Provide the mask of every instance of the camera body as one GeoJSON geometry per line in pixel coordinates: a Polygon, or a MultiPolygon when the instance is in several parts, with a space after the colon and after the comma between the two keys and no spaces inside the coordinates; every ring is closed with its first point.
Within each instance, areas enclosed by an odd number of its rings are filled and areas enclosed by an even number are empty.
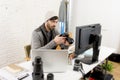
{"type": "Polygon", "coordinates": [[[67,40],[69,44],[71,44],[75,41],[71,38],[70,38],[68,33],[62,33],[64,34],[60,34],[60,36],[65,37],[66,37],[66,41],[67,40]]]}
{"type": "Polygon", "coordinates": [[[33,80],[44,80],[43,67],[43,65],[42,60],[40,56],[36,56],[35,58],[35,62],[34,60],[32,64],[33,66],[33,73],[32,74],[33,80]]]}

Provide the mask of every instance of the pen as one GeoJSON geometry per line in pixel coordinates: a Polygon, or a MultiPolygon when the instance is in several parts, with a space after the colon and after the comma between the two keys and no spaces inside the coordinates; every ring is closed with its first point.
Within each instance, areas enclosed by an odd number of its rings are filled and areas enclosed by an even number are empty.
{"type": "Polygon", "coordinates": [[[24,75],[17,78],[19,80],[21,80],[29,76],[29,74],[28,73],[24,75]]]}

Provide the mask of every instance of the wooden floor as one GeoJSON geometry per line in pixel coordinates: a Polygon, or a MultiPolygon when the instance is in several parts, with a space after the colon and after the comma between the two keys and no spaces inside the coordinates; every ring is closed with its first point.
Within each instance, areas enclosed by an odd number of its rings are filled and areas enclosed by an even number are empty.
{"type": "Polygon", "coordinates": [[[109,73],[113,74],[113,75],[115,79],[116,80],[120,80],[120,63],[112,62],[111,62],[113,65],[113,70],[109,73]]]}

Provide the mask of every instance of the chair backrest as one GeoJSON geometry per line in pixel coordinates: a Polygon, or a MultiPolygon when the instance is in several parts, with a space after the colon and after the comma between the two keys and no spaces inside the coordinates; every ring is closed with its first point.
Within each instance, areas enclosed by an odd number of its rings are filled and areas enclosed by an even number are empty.
{"type": "Polygon", "coordinates": [[[30,59],[30,55],[31,45],[25,45],[24,48],[26,56],[25,58],[28,62],[30,59]]]}

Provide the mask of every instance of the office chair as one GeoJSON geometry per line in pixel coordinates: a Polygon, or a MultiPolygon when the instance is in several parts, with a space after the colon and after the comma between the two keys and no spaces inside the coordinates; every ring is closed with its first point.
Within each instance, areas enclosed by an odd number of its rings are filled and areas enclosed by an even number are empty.
{"type": "Polygon", "coordinates": [[[30,55],[31,45],[25,45],[24,48],[26,56],[25,59],[27,61],[31,60],[30,59],[30,55]]]}

